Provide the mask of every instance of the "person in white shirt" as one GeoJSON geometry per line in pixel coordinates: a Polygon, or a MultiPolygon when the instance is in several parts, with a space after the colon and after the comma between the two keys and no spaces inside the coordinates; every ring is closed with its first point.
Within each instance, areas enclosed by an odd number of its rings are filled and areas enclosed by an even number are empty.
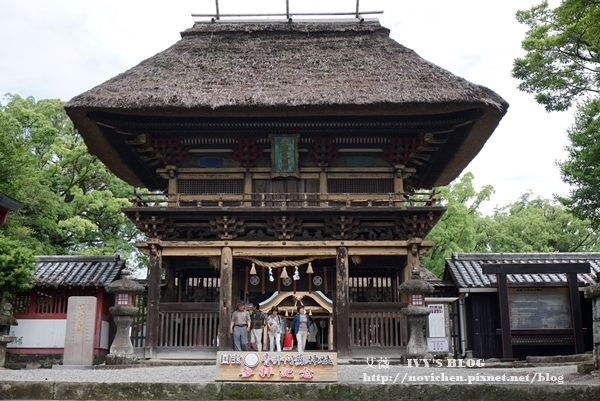
{"type": "Polygon", "coordinates": [[[277,352],[281,352],[282,321],[282,319],[278,312],[278,308],[273,306],[267,319],[267,323],[269,336],[269,348],[270,352],[274,352],[276,345],[277,352]]]}

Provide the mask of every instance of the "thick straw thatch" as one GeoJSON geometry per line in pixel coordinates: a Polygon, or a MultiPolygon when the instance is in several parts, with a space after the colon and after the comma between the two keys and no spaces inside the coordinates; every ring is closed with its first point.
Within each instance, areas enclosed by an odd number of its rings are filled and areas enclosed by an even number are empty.
{"type": "Polygon", "coordinates": [[[134,115],[190,116],[221,116],[394,115],[437,114],[478,108],[484,111],[447,174],[440,178],[439,184],[447,183],[459,173],[481,148],[505,113],[508,105],[502,98],[487,88],[473,84],[421,58],[413,51],[390,39],[388,30],[375,21],[365,22],[292,22],[197,23],[182,34],[182,39],[171,47],[121,74],[72,99],[64,106],[86,140],[91,151],[100,155],[112,146],[88,118],[88,111],[104,111],[134,115]]]}
{"type": "Polygon", "coordinates": [[[507,106],[503,99],[488,89],[468,82],[422,59],[414,52],[389,38],[389,31],[376,22],[358,23],[338,23],[244,23],[232,24],[198,23],[192,28],[182,33],[182,40],[166,50],[144,61],[137,66],[72,99],[66,107],[92,107],[116,109],[143,108],[219,108],[233,106],[247,107],[360,105],[422,103],[483,103],[504,111],[507,106]]]}

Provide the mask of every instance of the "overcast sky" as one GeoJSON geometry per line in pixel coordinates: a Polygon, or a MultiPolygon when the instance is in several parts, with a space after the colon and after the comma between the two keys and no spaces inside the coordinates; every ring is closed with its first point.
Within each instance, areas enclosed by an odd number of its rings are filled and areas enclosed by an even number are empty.
{"type": "MultiPolygon", "coordinates": [[[[546,113],[542,106],[536,104],[532,95],[519,92],[516,88],[518,84],[510,75],[513,59],[523,54],[520,45],[526,28],[517,23],[514,17],[516,10],[529,8],[542,0],[510,0],[494,1],[472,0],[362,0],[359,7],[363,11],[384,10],[383,14],[377,16],[383,25],[391,30],[390,36],[403,45],[414,50],[422,57],[474,83],[489,87],[511,103],[509,111],[481,152],[466,169],[474,174],[476,187],[491,184],[497,192],[485,206],[486,211],[511,203],[528,190],[548,199],[554,194],[566,195],[569,189],[561,180],[555,161],[565,159],[566,130],[572,123],[572,113],[546,113]]],[[[196,19],[191,14],[215,13],[215,0],[84,0],[0,0],[0,95],[11,93],[37,98],[58,98],[65,101],[136,65],[143,60],[167,48],[180,39],[179,32],[191,27],[196,19]]],[[[220,13],[285,12],[285,0],[219,0],[220,13]]],[[[355,11],[356,0],[289,0],[291,12],[320,12],[355,11]]]]}

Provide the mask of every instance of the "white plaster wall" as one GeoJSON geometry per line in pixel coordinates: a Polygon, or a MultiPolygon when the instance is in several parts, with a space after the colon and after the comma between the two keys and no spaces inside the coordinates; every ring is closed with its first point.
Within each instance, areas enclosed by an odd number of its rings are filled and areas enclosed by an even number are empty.
{"type": "Polygon", "coordinates": [[[7,348],[63,348],[64,346],[66,331],[66,319],[25,319],[19,318],[17,326],[11,326],[11,335],[17,336],[17,341],[8,344],[7,348]]]}

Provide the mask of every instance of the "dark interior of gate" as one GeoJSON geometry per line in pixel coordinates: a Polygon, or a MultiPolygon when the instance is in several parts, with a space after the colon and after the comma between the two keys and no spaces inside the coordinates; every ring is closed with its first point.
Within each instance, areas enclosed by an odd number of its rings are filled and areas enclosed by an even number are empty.
{"type": "MultiPolygon", "coordinates": [[[[264,312],[269,312],[272,307],[277,307],[282,317],[286,318],[288,326],[299,305],[305,306],[309,314],[320,326],[317,342],[318,349],[335,350],[335,331],[332,311],[334,306],[335,278],[335,260],[330,258],[313,260],[308,274],[308,264],[297,267],[286,267],[288,278],[281,278],[282,270],[261,266],[253,268],[251,262],[240,260],[236,262],[234,282],[234,298],[246,301],[249,309],[253,303],[258,303],[264,312]]],[[[164,271],[165,281],[161,288],[159,347],[215,347],[219,324],[220,274],[218,267],[212,267],[210,258],[178,257],[170,261],[164,271]]],[[[402,347],[405,343],[400,309],[407,305],[401,299],[398,287],[402,280],[403,267],[406,263],[406,257],[356,257],[351,258],[348,285],[351,306],[349,326],[350,344],[354,347],[402,347]]],[[[145,319],[144,313],[147,294],[141,294],[138,300],[142,310],[132,334],[135,347],[144,347],[144,334],[141,328],[145,319]]],[[[268,257],[263,262],[269,263],[268,257]]]]}

